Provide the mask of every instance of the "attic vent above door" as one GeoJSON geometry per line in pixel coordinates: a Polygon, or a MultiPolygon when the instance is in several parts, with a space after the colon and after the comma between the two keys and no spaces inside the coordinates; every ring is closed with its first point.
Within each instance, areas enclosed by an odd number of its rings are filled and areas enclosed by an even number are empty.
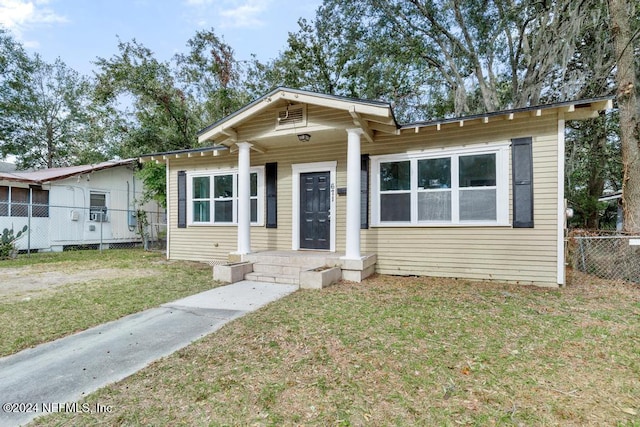
{"type": "Polygon", "coordinates": [[[277,112],[276,126],[276,130],[281,129],[287,129],[306,126],[307,124],[306,105],[302,104],[303,105],[290,105],[282,109],[277,112]]]}

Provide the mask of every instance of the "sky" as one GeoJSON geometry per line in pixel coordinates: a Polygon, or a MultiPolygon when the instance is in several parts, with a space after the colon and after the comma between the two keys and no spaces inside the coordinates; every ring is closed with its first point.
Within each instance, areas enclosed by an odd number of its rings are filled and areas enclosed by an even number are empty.
{"type": "Polygon", "coordinates": [[[207,30],[213,28],[215,33],[235,50],[235,60],[249,60],[254,53],[263,62],[276,57],[286,46],[288,33],[298,31],[298,18],[312,19],[322,0],[43,0],[0,0],[0,26],[10,30],[16,40],[22,44],[29,53],[39,53],[46,62],[53,62],[58,56],[70,67],[85,75],[91,75],[95,68],[92,63],[98,57],[109,58],[117,53],[118,36],[122,41],[136,40],[153,51],[159,60],[169,60],[175,53],[188,53],[186,42],[199,30],[207,30]]]}

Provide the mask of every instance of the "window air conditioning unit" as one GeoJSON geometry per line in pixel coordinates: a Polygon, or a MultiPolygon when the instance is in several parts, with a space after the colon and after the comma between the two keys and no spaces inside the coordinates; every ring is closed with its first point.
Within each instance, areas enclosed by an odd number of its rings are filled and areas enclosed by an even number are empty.
{"type": "Polygon", "coordinates": [[[105,211],[92,211],[91,210],[89,219],[93,222],[108,222],[108,217],[106,213],[106,209],[105,211]]]}

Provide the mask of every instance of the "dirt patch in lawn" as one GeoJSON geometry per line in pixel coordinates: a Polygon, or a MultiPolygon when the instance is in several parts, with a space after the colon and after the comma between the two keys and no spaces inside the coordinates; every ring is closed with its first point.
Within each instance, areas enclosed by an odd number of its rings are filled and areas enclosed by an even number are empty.
{"type": "Polygon", "coordinates": [[[127,277],[131,278],[148,277],[159,274],[159,270],[149,269],[126,269],[108,268],[74,271],[64,271],[53,269],[44,271],[28,266],[26,267],[0,269],[0,299],[7,301],[43,296],[56,291],[62,286],[99,280],[106,280],[127,277]]]}

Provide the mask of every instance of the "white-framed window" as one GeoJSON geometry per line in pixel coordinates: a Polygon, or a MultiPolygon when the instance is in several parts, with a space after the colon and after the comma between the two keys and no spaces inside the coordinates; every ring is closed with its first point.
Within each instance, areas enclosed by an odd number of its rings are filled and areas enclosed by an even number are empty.
{"type": "Polygon", "coordinates": [[[89,220],[96,222],[107,222],[109,221],[107,209],[108,207],[107,193],[104,192],[90,191],[90,209],[89,220]]]}
{"type": "Polygon", "coordinates": [[[398,154],[371,157],[372,209],[372,225],[376,226],[501,225],[508,225],[508,197],[509,179],[508,175],[509,147],[508,143],[478,146],[476,147],[442,150],[428,150],[398,154]]]}
{"type": "MultiPolygon", "coordinates": [[[[193,172],[187,174],[187,206],[188,224],[193,225],[237,225],[238,193],[238,169],[229,169],[224,170],[193,172]]],[[[264,187],[264,167],[250,168],[251,225],[263,225],[264,187]]]]}

